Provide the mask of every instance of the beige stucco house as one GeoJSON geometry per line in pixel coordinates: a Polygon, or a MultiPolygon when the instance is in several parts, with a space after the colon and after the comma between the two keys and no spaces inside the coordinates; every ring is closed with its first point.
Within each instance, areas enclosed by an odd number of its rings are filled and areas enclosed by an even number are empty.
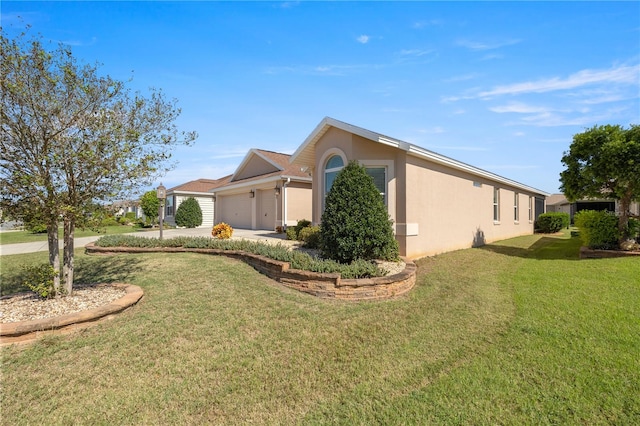
{"type": "Polygon", "coordinates": [[[502,239],[533,233],[535,217],[544,212],[544,199],[548,194],[543,191],[441,155],[418,146],[326,117],[313,131],[291,157],[291,164],[307,172],[313,178],[312,205],[312,222],[320,223],[325,197],[337,173],[349,161],[354,160],[365,166],[382,194],[394,226],[402,255],[414,258],[475,246],[502,239]]]}
{"type": "Polygon", "coordinates": [[[311,219],[311,177],[297,166],[290,165],[290,155],[258,149],[251,149],[233,174],[215,180],[209,179],[199,179],[168,189],[164,219],[169,224],[175,226],[175,213],[180,204],[189,197],[193,197],[198,201],[203,213],[202,227],[212,227],[215,223],[226,222],[235,228],[265,230],[274,230],[280,227],[295,225],[299,219],[311,219]]]}
{"type": "Polygon", "coordinates": [[[301,219],[311,219],[311,209],[312,181],[309,175],[290,163],[290,155],[258,149],[251,149],[233,174],[218,180],[215,188],[210,189],[209,195],[213,197],[215,208],[214,215],[215,223],[225,222],[236,228],[274,230],[280,227],[295,225],[301,219]]]}

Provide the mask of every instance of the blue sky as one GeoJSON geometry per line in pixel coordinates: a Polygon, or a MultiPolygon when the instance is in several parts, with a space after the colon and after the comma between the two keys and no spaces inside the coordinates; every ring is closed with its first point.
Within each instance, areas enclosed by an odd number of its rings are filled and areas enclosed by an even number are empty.
{"type": "Polygon", "coordinates": [[[218,178],[233,172],[251,147],[292,154],[325,115],[400,139],[549,192],[558,192],[562,153],[568,149],[573,135],[597,124],[640,124],[640,2],[20,2],[2,1],[2,26],[9,35],[19,32],[25,23],[47,40],[69,44],[77,58],[86,63],[101,62],[100,72],[122,80],[134,77],[129,87],[144,92],[150,87],[161,88],[169,98],[177,98],[183,111],[178,121],[179,128],[200,133],[194,146],[175,149],[176,168],[161,180],[168,188],[197,178],[218,178]]]}

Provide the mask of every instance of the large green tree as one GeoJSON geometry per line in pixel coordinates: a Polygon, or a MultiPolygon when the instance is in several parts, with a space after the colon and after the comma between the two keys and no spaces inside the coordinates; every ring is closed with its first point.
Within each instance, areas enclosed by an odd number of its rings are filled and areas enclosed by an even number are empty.
{"type": "Polygon", "coordinates": [[[562,161],[566,168],[560,175],[561,189],[569,201],[573,201],[587,197],[599,198],[604,197],[619,200],[619,229],[624,240],[628,237],[628,215],[631,203],[635,201],[640,201],[640,126],[632,125],[626,129],[619,125],[602,125],[593,127],[575,135],[569,151],[564,153],[562,161]]]}
{"type": "Polygon", "coordinates": [[[55,292],[71,294],[73,286],[74,230],[94,203],[126,198],[140,187],[147,186],[173,166],[168,162],[173,145],[190,144],[196,137],[195,132],[179,132],[174,123],[180,112],[174,100],[166,100],[161,91],[151,90],[147,96],[131,92],[122,81],[99,75],[97,65],[79,64],[68,46],[62,44],[48,50],[39,37],[30,37],[26,32],[11,40],[0,27],[1,114],[0,163],[0,208],[17,218],[39,215],[47,225],[49,262],[57,272],[61,269],[58,242],[58,223],[63,222],[64,247],[61,274],[57,273],[54,280],[55,292]]]}
{"type": "Polygon", "coordinates": [[[157,198],[157,190],[150,190],[143,194],[140,200],[140,205],[143,212],[146,218],[146,224],[152,223],[159,220],[159,215],[160,199],[157,198]]]}

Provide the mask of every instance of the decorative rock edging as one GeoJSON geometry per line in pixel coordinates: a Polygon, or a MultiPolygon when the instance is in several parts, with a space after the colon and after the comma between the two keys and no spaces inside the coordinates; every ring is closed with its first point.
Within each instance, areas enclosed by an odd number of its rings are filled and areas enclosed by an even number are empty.
{"type": "Polygon", "coordinates": [[[588,247],[582,246],[580,249],[580,259],[586,259],[609,258],[623,257],[634,256],[640,256],[640,252],[638,251],[607,250],[601,250],[589,249],[588,247]]]}
{"type": "Polygon", "coordinates": [[[67,329],[76,329],[80,326],[87,326],[111,315],[119,313],[136,304],[143,296],[143,291],[139,286],[116,283],[114,285],[123,287],[126,293],[124,296],[106,305],[100,307],[78,312],[55,317],[10,323],[0,323],[0,337],[2,346],[15,343],[24,343],[35,339],[44,334],[59,331],[67,331],[67,329]]]}
{"type": "Polygon", "coordinates": [[[174,253],[188,252],[215,255],[222,255],[244,261],[259,272],[287,287],[322,298],[357,301],[366,300],[378,300],[390,298],[407,292],[415,285],[417,268],[414,262],[403,258],[406,264],[405,268],[402,272],[389,276],[360,279],[342,279],[339,273],[319,273],[294,269],[290,269],[290,263],[274,260],[263,256],[236,250],[203,249],[176,247],[151,248],[115,247],[99,247],[91,243],[85,246],[85,252],[93,254],[138,253],[151,253],[155,252],[174,253]]]}

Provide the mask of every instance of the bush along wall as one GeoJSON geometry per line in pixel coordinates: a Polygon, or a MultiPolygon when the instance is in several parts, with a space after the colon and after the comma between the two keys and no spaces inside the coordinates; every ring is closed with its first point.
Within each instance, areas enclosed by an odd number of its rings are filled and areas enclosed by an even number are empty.
{"type": "Polygon", "coordinates": [[[547,213],[541,214],[538,218],[536,222],[536,231],[543,233],[554,233],[559,232],[561,229],[570,227],[570,217],[568,213],[556,212],[547,213]]]}
{"type": "Polygon", "coordinates": [[[581,238],[586,246],[592,249],[602,249],[606,250],[617,249],[620,236],[618,225],[618,218],[615,214],[604,211],[584,210],[574,214],[574,225],[579,228],[581,238]]]}

